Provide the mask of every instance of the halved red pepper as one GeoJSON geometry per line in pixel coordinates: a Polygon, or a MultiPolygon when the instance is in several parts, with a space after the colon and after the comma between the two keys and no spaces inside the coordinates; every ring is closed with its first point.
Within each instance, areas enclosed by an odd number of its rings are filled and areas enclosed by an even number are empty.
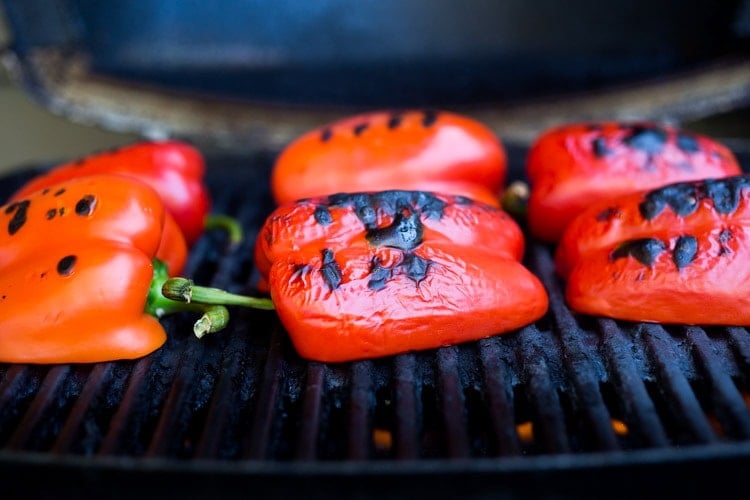
{"type": "Polygon", "coordinates": [[[569,225],[557,251],[556,260],[560,273],[567,277],[566,298],[571,308],[579,312],[635,321],[656,321],[666,323],[750,325],[750,244],[748,232],[750,225],[750,175],[672,184],[652,191],[626,195],[590,208],[569,225]]]}
{"type": "Polygon", "coordinates": [[[182,233],[162,203],[158,193],[139,180],[117,175],[82,177],[48,187],[0,207],[2,222],[0,234],[0,362],[50,363],[89,362],[136,358],[148,354],[162,345],[167,337],[156,317],[179,311],[194,311],[205,314],[197,334],[223,327],[227,319],[226,309],[212,301],[204,305],[197,301],[185,305],[184,299],[170,300],[160,291],[170,274],[180,272],[186,259],[187,247],[182,233]]]}
{"type": "Polygon", "coordinates": [[[71,179],[88,175],[111,174],[120,174],[139,179],[153,188],[159,193],[163,202],[181,229],[189,245],[203,233],[211,204],[208,190],[204,183],[205,163],[202,154],[195,148],[187,143],[171,140],[172,141],[143,142],[90,155],[80,159],[59,165],[39,176],[32,179],[12,196],[11,201],[20,199],[40,189],[71,179]]]}
{"type": "Polygon", "coordinates": [[[528,202],[528,224],[531,234],[542,241],[557,243],[569,221],[593,203],[627,193],[650,189],[676,182],[742,174],[741,168],[731,151],[719,142],[705,136],[654,123],[627,123],[604,122],[585,124],[567,124],[551,129],[540,136],[530,148],[526,169],[531,189],[528,202]]]}
{"type": "Polygon", "coordinates": [[[277,203],[343,192],[381,191],[394,189],[444,192],[464,196],[498,206],[498,197],[507,176],[507,160],[504,147],[494,132],[481,123],[466,116],[448,112],[407,110],[403,111],[379,111],[348,117],[306,133],[290,144],[281,152],[273,168],[271,180],[272,194],[277,203]]]}
{"type": "Polygon", "coordinates": [[[387,191],[374,193],[338,194],[285,204],[276,209],[260,231],[256,245],[256,263],[262,275],[267,278],[275,308],[300,355],[311,360],[334,362],[376,357],[464,342],[514,330],[538,319],[547,311],[548,298],[542,285],[519,261],[523,252],[523,235],[514,221],[500,209],[457,196],[410,191],[387,191]]]}

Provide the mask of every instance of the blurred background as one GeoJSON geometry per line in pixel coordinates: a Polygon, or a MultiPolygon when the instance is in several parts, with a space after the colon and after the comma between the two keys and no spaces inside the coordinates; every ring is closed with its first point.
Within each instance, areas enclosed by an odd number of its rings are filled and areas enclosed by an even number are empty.
{"type": "MultiPolygon", "coordinates": [[[[24,88],[9,76],[5,68],[0,66],[0,173],[23,167],[31,163],[42,163],[67,159],[78,157],[94,151],[132,142],[143,137],[140,132],[113,132],[111,126],[107,131],[98,124],[86,125],[74,122],[68,118],[60,116],[60,113],[53,113],[38,99],[39,95],[33,96],[28,87],[24,88]]],[[[164,19],[158,19],[147,22],[143,19],[133,19],[132,12],[140,8],[138,2],[121,2],[119,19],[131,19],[129,24],[107,24],[105,31],[88,30],[88,39],[84,37],[84,41],[93,44],[97,49],[101,48],[101,52],[95,56],[94,65],[99,64],[99,69],[106,73],[119,70],[124,68],[131,72],[129,76],[134,76],[138,78],[145,76],[159,82],[166,82],[172,85],[176,82],[167,73],[161,74],[157,71],[165,64],[175,63],[182,57],[190,57],[195,56],[196,60],[186,62],[197,65],[187,69],[198,76],[195,80],[211,90],[217,90],[210,85],[216,85],[216,81],[209,80],[201,70],[209,74],[216,68],[209,66],[212,62],[207,56],[214,57],[213,62],[218,53],[224,58],[212,63],[222,68],[231,71],[236,71],[238,66],[238,52],[230,50],[234,46],[230,43],[225,43],[216,50],[223,49],[220,52],[203,54],[195,52],[195,45],[190,45],[191,38],[176,28],[165,29],[169,22],[179,23],[183,20],[185,10],[179,10],[174,5],[171,12],[167,6],[160,11],[169,15],[164,19]],[[120,50],[118,45],[121,41],[127,48],[144,48],[134,43],[160,44],[159,38],[150,39],[148,34],[152,35],[166,32],[164,46],[149,52],[150,59],[133,63],[132,54],[124,50],[120,50]],[[145,41],[127,38],[133,34],[145,33],[146,37],[145,41]],[[142,23],[139,30],[133,30],[132,22],[142,23]],[[199,64],[210,64],[205,68],[201,68],[199,64]],[[170,44],[169,40],[174,40],[175,44],[170,44]],[[127,43],[133,43],[132,47],[127,46],[127,43]],[[183,53],[179,51],[187,48],[183,53]],[[207,60],[200,60],[205,56],[207,60]],[[146,65],[151,63],[152,67],[146,65]]],[[[732,109],[722,110],[710,116],[702,116],[698,119],[690,120],[684,123],[685,128],[722,138],[744,140],[750,137],[750,105],[745,102],[740,105],[733,104],[726,107],[732,109]]],[[[249,130],[262,128],[264,123],[268,123],[271,130],[274,126],[279,129],[283,128],[285,120],[290,123],[295,122],[297,128],[277,137],[274,144],[281,144],[295,133],[309,124],[313,125],[329,115],[311,115],[304,120],[300,120],[298,115],[280,113],[276,110],[264,116],[262,112],[256,124],[251,123],[249,130]]],[[[275,32],[269,28],[268,33],[261,33],[256,36],[267,37],[255,41],[261,45],[279,42],[272,50],[243,53],[239,56],[251,58],[251,64],[262,65],[272,65],[278,60],[292,64],[296,60],[273,59],[285,50],[297,48],[279,37],[285,34],[283,30],[275,32]]],[[[457,50],[465,43],[467,50],[477,48],[468,46],[475,42],[485,51],[493,40],[479,37],[467,39],[461,37],[466,34],[462,32],[451,33],[448,31],[456,22],[447,23],[445,19],[435,17],[430,21],[438,24],[442,34],[442,39],[451,38],[451,50],[457,50]]],[[[301,5],[291,1],[283,1],[278,4],[280,12],[286,9],[287,18],[280,17],[268,20],[260,20],[267,25],[272,21],[276,22],[290,33],[296,27],[302,31],[302,26],[309,30],[309,26],[304,21],[304,16],[294,17],[297,11],[292,9],[301,5]]],[[[362,19],[349,18],[341,19],[332,18],[330,12],[325,12],[319,6],[316,12],[304,12],[308,16],[318,16],[320,20],[340,23],[343,27],[340,36],[350,36],[350,32],[343,29],[362,29],[362,40],[371,27],[362,23],[362,19]]],[[[349,49],[331,46],[331,40],[324,40],[318,48],[300,39],[295,41],[311,47],[309,57],[313,58],[318,57],[324,63],[330,52],[354,59],[363,54],[358,54],[355,49],[349,49]]],[[[746,1],[730,2],[738,5],[735,10],[736,20],[733,21],[736,33],[746,42],[750,31],[750,2],[746,1]]],[[[268,92],[275,92],[277,87],[286,92],[282,97],[287,99],[291,96],[300,101],[304,96],[300,97],[293,86],[283,87],[292,79],[276,76],[268,81],[279,85],[255,88],[258,97],[275,97],[268,92]]],[[[97,25],[95,21],[109,18],[109,13],[107,9],[98,7],[96,3],[82,1],[70,3],[76,5],[90,17],[84,19],[93,26],[97,25]]],[[[223,29],[237,29],[230,36],[245,36],[241,23],[231,23],[227,25],[206,23],[203,27],[208,34],[211,29],[215,29],[214,36],[223,29]]],[[[0,47],[7,46],[9,42],[8,20],[0,8],[0,47]]],[[[510,44],[519,42],[531,47],[536,43],[541,47],[541,42],[534,39],[519,31],[521,34],[510,40],[510,44]]],[[[25,15],[24,9],[31,11],[28,2],[24,3],[8,0],[6,5],[11,6],[17,3],[16,9],[25,15]]],[[[711,49],[703,42],[687,48],[687,50],[709,53],[711,49]]],[[[316,73],[310,72],[310,68],[305,67],[302,74],[306,77],[309,84],[314,86],[316,73]]],[[[374,62],[378,55],[372,45],[363,42],[363,46],[368,56],[372,57],[374,62]]],[[[608,42],[606,29],[602,29],[600,33],[591,33],[590,35],[599,37],[598,41],[605,46],[608,42]]],[[[234,91],[245,89],[238,83],[236,88],[220,88],[220,92],[225,92],[231,98],[234,91]]],[[[503,85],[508,84],[509,77],[499,73],[491,75],[503,85]]],[[[233,6],[254,6],[257,2],[248,1],[244,3],[238,0],[229,3],[233,6]]],[[[394,43],[383,45],[379,50],[403,50],[394,43]]],[[[188,2],[193,12],[202,13],[200,3],[188,2]]],[[[324,93],[330,91],[326,81],[321,80],[321,86],[316,90],[324,93]]],[[[403,44],[412,51],[429,50],[421,46],[411,47],[406,45],[407,41],[403,44]]],[[[453,84],[457,86],[462,85],[461,75],[450,75],[457,81],[453,84]]],[[[290,100],[288,110],[299,109],[299,103],[295,103],[290,100]]],[[[262,144],[269,135],[259,135],[256,144],[262,144]]],[[[671,34],[672,38],[676,39],[685,35],[678,30],[671,34]]],[[[521,114],[517,121],[526,120],[534,114],[521,114]]],[[[537,81],[536,74],[527,72],[529,81],[537,81]]],[[[331,0],[320,4],[330,4],[332,9],[337,6],[337,1],[331,0]]],[[[661,64],[665,59],[654,58],[649,64],[661,64]]],[[[31,36],[39,37],[38,33],[32,28],[27,28],[31,36]]],[[[508,124],[514,125],[511,119],[499,122],[502,127],[508,124]]],[[[391,34],[397,35],[398,26],[389,28],[391,34]]],[[[507,85],[509,95],[518,91],[507,85]]],[[[572,86],[578,82],[571,80],[562,83],[572,86]]],[[[222,110],[230,115],[233,110],[230,103],[230,108],[222,110]]],[[[52,2],[47,5],[69,5],[65,3],[52,2]]],[[[709,33],[705,39],[709,41],[716,39],[709,33]]],[[[364,74],[361,81],[367,81],[371,75],[364,74]]],[[[519,75],[524,75],[525,68],[519,67],[519,75]]],[[[451,2],[438,2],[433,5],[447,5],[451,2]]],[[[630,67],[624,69],[610,68],[616,71],[628,71],[630,67]]],[[[32,5],[38,4],[44,6],[44,2],[32,1],[32,5]]],[[[592,53],[592,61],[601,54],[592,53]]],[[[222,80],[218,79],[219,84],[223,85],[228,79],[222,80]]],[[[206,107],[200,111],[208,113],[210,108],[206,107]]],[[[228,127],[232,133],[234,124],[230,123],[228,127]]],[[[526,135],[521,137],[529,138],[528,129],[525,129],[526,135]]],[[[385,16],[385,10],[375,11],[385,16]]],[[[509,24],[506,28],[510,32],[513,26],[509,24]]],[[[442,89],[451,89],[447,83],[442,89]]],[[[658,26],[664,20],[660,20],[654,25],[658,26]]],[[[588,72],[589,78],[593,73],[589,68],[588,72]]],[[[169,101],[169,106],[173,107],[174,101],[169,101]]],[[[414,98],[410,93],[405,99],[414,98]]],[[[172,5],[171,1],[160,5],[172,5]]],[[[414,17],[418,19],[422,15],[418,13],[414,17]]],[[[195,21],[195,13],[189,20],[195,21]]],[[[256,77],[262,73],[250,73],[256,77]]],[[[522,82],[518,88],[526,88],[522,82]]],[[[404,66],[398,65],[397,69],[402,70],[404,66]]],[[[642,27],[646,29],[651,29],[651,25],[642,27]]],[[[497,116],[491,114],[487,117],[493,118],[497,116]]],[[[23,26],[23,16],[19,16],[23,26]]],[[[565,39],[565,34],[561,32],[561,37],[565,39]]],[[[550,26],[555,25],[552,18],[550,26]]],[[[258,115],[257,110],[250,110],[258,115]]],[[[83,123],[87,120],[76,120],[83,123]]],[[[685,39],[693,39],[688,35],[685,39]]],[[[427,55],[435,55],[428,51],[427,55]]],[[[297,10],[304,11],[307,7],[297,10]]],[[[605,60],[608,56],[604,51],[605,60]]],[[[359,80],[352,81],[362,84],[359,80]]],[[[420,82],[410,82],[415,85],[420,82]]],[[[670,2],[656,2],[660,4],[670,2]]],[[[469,77],[464,75],[468,82],[469,77]]],[[[241,66],[239,71],[244,71],[241,66]]],[[[471,22],[477,22],[476,18],[471,22]]],[[[485,4],[482,2],[475,5],[485,4]]],[[[420,2],[409,2],[416,4],[420,2]]],[[[636,43],[634,38],[632,44],[636,43]]],[[[409,82],[403,84],[408,86],[409,82]]],[[[206,122],[210,124],[207,117],[206,122]]],[[[96,119],[90,122],[95,123],[96,119]]],[[[48,18],[43,21],[48,22],[48,18]]],[[[405,21],[401,23],[406,25],[405,21]]],[[[191,91],[196,89],[187,89],[191,91]]]]}
{"type": "MultiPolygon", "coordinates": [[[[4,67],[0,65],[0,173],[7,172],[28,164],[77,157],[89,152],[131,142],[136,139],[136,135],[106,131],[98,127],[75,124],[64,118],[55,115],[44,108],[15,83],[11,80],[4,67]]],[[[7,44],[9,35],[5,17],[0,8],[0,47],[7,44]]]]}

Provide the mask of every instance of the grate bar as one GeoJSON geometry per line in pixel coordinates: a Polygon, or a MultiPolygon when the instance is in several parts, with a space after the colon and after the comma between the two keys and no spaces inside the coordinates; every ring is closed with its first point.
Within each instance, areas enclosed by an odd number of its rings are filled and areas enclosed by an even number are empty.
{"type": "Polygon", "coordinates": [[[326,373],[327,369],[325,364],[314,362],[309,362],[307,370],[307,381],[304,392],[302,418],[296,453],[297,458],[304,460],[314,460],[317,456],[318,442],[320,435],[322,402],[324,398],[326,373]]]}
{"type": "Polygon", "coordinates": [[[718,440],[694,392],[687,379],[675,361],[679,356],[674,352],[667,333],[662,326],[655,324],[644,324],[643,327],[645,339],[657,371],[658,386],[665,396],[672,412],[675,424],[686,429],[694,440],[701,443],[710,443],[718,440]]]}
{"type": "Polygon", "coordinates": [[[28,442],[37,428],[43,421],[47,413],[52,407],[56,400],[55,395],[60,389],[66,379],[70,374],[72,369],[70,365],[56,365],[51,367],[20,423],[8,441],[7,447],[14,450],[27,449],[30,447],[28,442]]]}
{"type": "Polygon", "coordinates": [[[730,337],[735,353],[735,355],[738,359],[740,363],[746,370],[750,368],[750,333],[746,328],[738,327],[728,327],[727,331],[730,337]]]}
{"type": "Polygon", "coordinates": [[[458,350],[456,346],[441,348],[437,350],[437,364],[439,375],[440,400],[442,405],[442,414],[444,421],[447,450],[450,457],[455,458],[464,458],[470,455],[467,431],[467,426],[465,410],[465,404],[458,372],[458,350]]]}
{"type": "Polygon", "coordinates": [[[610,378],[615,388],[624,413],[624,420],[628,427],[630,435],[635,437],[641,446],[652,447],[663,447],[669,445],[669,439],[653,402],[648,392],[632,356],[632,346],[630,342],[614,320],[602,318],[599,323],[603,338],[603,347],[609,366],[610,378]]]}
{"type": "Polygon", "coordinates": [[[418,459],[419,443],[418,437],[421,430],[422,413],[421,400],[417,397],[421,388],[416,375],[416,359],[414,354],[408,353],[394,357],[395,385],[395,401],[396,411],[395,434],[395,452],[397,459],[418,459]]]}
{"type": "Polygon", "coordinates": [[[698,327],[691,326],[686,329],[686,335],[692,346],[699,365],[703,368],[711,399],[714,403],[716,415],[723,424],[725,429],[730,435],[742,439],[750,439],[750,411],[730,376],[722,368],[721,363],[713,352],[708,338],[704,330],[698,327]]]}
{"type": "Polygon", "coordinates": [[[490,338],[479,340],[479,346],[480,360],[482,364],[484,377],[488,408],[492,427],[497,440],[498,454],[503,455],[520,455],[521,447],[515,427],[513,412],[513,397],[508,370],[501,358],[499,351],[499,338],[490,338]]]}
{"type": "Polygon", "coordinates": [[[269,351],[262,377],[261,384],[262,389],[259,394],[256,412],[251,430],[247,436],[244,448],[246,452],[244,458],[253,459],[265,459],[269,451],[275,416],[280,405],[282,376],[280,376],[282,367],[283,347],[283,332],[276,327],[271,336],[269,351]]]}
{"type": "Polygon", "coordinates": [[[348,457],[353,460],[363,460],[369,457],[373,436],[372,415],[375,401],[373,379],[373,366],[371,361],[358,361],[351,364],[352,383],[350,411],[347,434],[349,438],[348,447],[348,457]]]}
{"type": "Polygon", "coordinates": [[[114,363],[103,363],[95,365],[86,382],[60,432],[57,439],[51,449],[52,452],[58,454],[64,454],[70,451],[79,435],[79,431],[83,426],[83,422],[87,415],[95,405],[95,400],[112,380],[114,369],[114,363]]]}
{"type": "Polygon", "coordinates": [[[542,334],[534,325],[523,328],[518,334],[521,338],[520,355],[524,361],[523,376],[525,380],[524,389],[527,398],[532,407],[533,414],[532,418],[534,438],[535,443],[540,446],[548,453],[566,453],[570,451],[563,408],[557,390],[550,373],[544,350],[536,344],[536,339],[542,334]]]}

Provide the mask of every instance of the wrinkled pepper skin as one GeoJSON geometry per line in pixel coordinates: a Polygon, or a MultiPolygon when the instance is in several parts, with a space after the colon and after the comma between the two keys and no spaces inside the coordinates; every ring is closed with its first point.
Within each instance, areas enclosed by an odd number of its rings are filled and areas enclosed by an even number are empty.
{"type": "Polygon", "coordinates": [[[539,240],[551,243],[558,241],[568,223],[591,204],[626,193],[642,191],[677,182],[742,174],[741,168],[731,151],[719,142],[701,135],[654,123],[627,123],[604,122],[587,124],[568,124],[551,129],[539,136],[530,149],[526,166],[527,177],[531,187],[528,203],[528,224],[530,233],[539,240]]]}
{"type": "Polygon", "coordinates": [[[278,157],[273,169],[271,179],[272,196],[279,204],[304,198],[322,196],[340,192],[372,192],[398,189],[442,192],[464,196],[498,206],[498,197],[507,176],[507,159],[505,149],[498,137],[485,125],[468,117],[448,112],[407,110],[391,112],[381,111],[352,116],[308,132],[287,146],[278,157]]]}
{"type": "Polygon", "coordinates": [[[204,221],[210,209],[211,202],[208,190],[204,183],[205,165],[203,157],[199,151],[190,145],[179,141],[163,141],[159,142],[142,142],[109,151],[93,154],[84,158],[57,166],[30,181],[12,196],[11,201],[20,199],[31,193],[66,180],[89,175],[118,174],[136,178],[149,185],[160,194],[163,202],[182,231],[188,244],[195,242],[204,231],[204,221]]]}
{"type": "Polygon", "coordinates": [[[556,254],[556,264],[561,275],[567,276],[566,298],[571,308],[578,312],[627,320],[687,324],[749,325],[750,321],[750,244],[748,233],[750,225],[750,176],[742,176],[672,184],[652,191],[627,195],[593,207],[574,220],[567,229],[556,254]]]}
{"type": "Polygon", "coordinates": [[[153,274],[152,258],[160,258],[166,262],[170,272],[179,272],[185,263],[187,248],[182,233],[164,208],[158,193],[143,183],[132,178],[111,175],[82,177],[42,189],[0,208],[0,361],[22,363],[81,363],[136,358],[152,352],[164,343],[166,336],[157,319],[143,312],[153,274]]]}
{"type": "Polygon", "coordinates": [[[461,197],[410,191],[388,191],[373,193],[339,194],[281,205],[269,216],[257,238],[255,259],[260,273],[267,278],[275,308],[298,353],[304,358],[324,362],[338,362],[372,358],[475,340],[517,329],[540,318],[548,308],[548,297],[542,285],[519,261],[523,252],[523,236],[517,224],[502,210],[461,197]]]}

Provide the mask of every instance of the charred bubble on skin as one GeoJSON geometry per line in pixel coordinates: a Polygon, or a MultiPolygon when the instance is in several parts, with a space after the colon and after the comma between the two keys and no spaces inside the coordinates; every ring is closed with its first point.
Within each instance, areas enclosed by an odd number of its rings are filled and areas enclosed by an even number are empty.
{"type": "Polygon", "coordinates": [[[423,113],[422,123],[423,127],[428,128],[435,124],[438,118],[438,112],[434,110],[424,110],[423,113]]]}
{"type": "Polygon", "coordinates": [[[96,196],[88,194],[79,199],[75,206],[75,213],[80,216],[88,216],[92,214],[96,205],[96,196]]]}
{"type": "Polygon", "coordinates": [[[697,254],[698,246],[698,241],[693,235],[682,235],[677,238],[673,252],[673,260],[678,269],[681,269],[693,262],[697,254]]]}
{"type": "Polygon", "coordinates": [[[76,263],[77,259],[76,255],[67,255],[59,260],[56,268],[57,272],[60,276],[67,276],[72,273],[76,263]]]}
{"type": "Polygon", "coordinates": [[[368,288],[375,291],[383,289],[393,276],[393,267],[386,267],[382,265],[380,260],[376,255],[371,259],[370,266],[370,278],[368,282],[368,288]]]}
{"type": "Polygon", "coordinates": [[[745,188],[750,187],[750,177],[746,176],[735,176],[722,179],[711,179],[705,180],[705,190],[707,197],[713,201],[716,211],[723,214],[731,214],[738,208],[741,197],[741,191],[745,188]]]}
{"type": "Polygon", "coordinates": [[[367,229],[373,229],[377,221],[376,214],[380,212],[391,217],[395,217],[397,213],[406,209],[413,209],[416,213],[432,219],[441,219],[448,204],[431,193],[417,191],[389,190],[375,193],[339,193],[330,195],[326,198],[328,207],[346,207],[353,208],[356,215],[367,229]]]}
{"type": "Polygon", "coordinates": [[[639,206],[640,213],[645,220],[651,220],[658,216],[668,205],[677,215],[686,216],[696,211],[700,200],[704,197],[702,184],[698,182],[684,182],[673,184],[648,192],[639,206]]]}
{"type": "Polygon", "coordinates": [[[666,131],[658,126],[642,124],[631,126],[627,136],[623,139],[623,143],[633,148],[652,155],[660,153],[667,141],[668,136],[666,131]]]}
{"type": "Polygon", "coordinates": [[[50,220],[54,218],[57,214],[57,209],[53,208],[51,209],[49,209],[45,214],[45,218],[48,220],[50,220]]]}
{"type": "Polygon", "coordinates": [[[329,208],[323,205],[316,205],[314,212],[314,217],[317,223],[324,226],[330,225],[333,221],[329,208]]]}
{"type": "Polygon", "coordinates": [[[732,253],[731,248],[728,246],[728,242],[733,238],[733,234],[731,230],[727,228],[721,231],[718,237],[720,248],[718,256],[720,256],[732,253]]]}
{"type": "Polygon", "coordinates": [[[27,221],[28,209],[30,205],[30,200],[24,200],[10,204],[6,207],[5,212],[7,214],[14,213],[8,224],[7,230],[9,235],[13,235],[23,227],[27,221]]]}
{"type": "Polygon", "coordinates": [[[418,286],[427,275],[433,262],[415,254],[406,252],[401,260],[390,267],[383,266],[377,256],[373,257],[370,264],[370,279],[368,282],[368,288],[374,291],[384,289],[388,282],[398,275],[404,275],[410,279],[418,286]]]}
{"type": "Polygon", "coordinates": [[[593,154],[598,158],[604,157],[610,155],[612,151],[608,148],[606,142],[605,138],[600,136],[593,139],[591,143],[592,149],[593,154]]]}
{"type": "Polygon", "coordinates": [[[366,233],[366,238],[368,242],[374,246],[382,246],[396,248],[406,251],[412,250],[421,244],[423,239],[424,228],[418,214],[408,210],[397,213],[394,217],[393,222],[388,226],[368,229],[366,233]]]}
{"type": "Polygon", "coordinates": [[[750,176],[745,175],[716,179],[708,179],[701,181],[677,183],[654,190],[646,194],[644,200],[639,206],[640,214],[648,221],[658,216],[667,205],[678,215],[683,216],[690,215],[696,211],[701,200],[708,198],[713,202],[714,208],[718,213],[727,214],[733,213],[739,205],[742,190],[750,186],[750,176]]]}
{"type": "Polygon", "coordinates": [[[651,266],[657,257],[666,250],[666,244],[657,238],[642,238],[627,241],[622,243],[616,247],[610,255],[612,261],[622,258],[632,257],[642,264],[647,266],[651,266]]]}
{"type": "Polygon", "coordinates": [[[353,131],[354,135],[358,137],[359,136],[369,127],[369,123],[367,122],[361,122],[363,123],[359,123],[353,127],[353,131]]]}
{"type": "Polygon", "coordinates": [[[690,134],[683,132],[677,134],[676,140],[676,144],[679,149],[684,152],[689,154],[693,154],[699,152],[701,148],[696,138],[690,134]]]}
{"type": "Polygon", "coordinates": [[[403,120],[403,115],[399,113],[395,113],[390,116],[388,121],[387,124],[387,128],[391,130],[398,128],[401,124],[403,120]]]}
{"type": "Polygon", "coordinates": [[[336,290],[340,285],[342,281],[342,275],[341,270],[338,264],[335,260],[334,253],[331,249],[327,248],[322,250],[322,263],[320,272],[331,290],[336,290]]]}
{"type": "Polygon", "coordinates": [[[327,127],[326,127],[321,130],[320,136],[320,140],[324,143],[327,142],[331,139],[333,134],[331,128],[327,127]]]}
{"type": "Polygon", "coordinates": [[[599,222],[606,222],[618,217],[621,215],[621,210],[617,207],[609,207],[597,214],[596,219],[599,222]]]}

